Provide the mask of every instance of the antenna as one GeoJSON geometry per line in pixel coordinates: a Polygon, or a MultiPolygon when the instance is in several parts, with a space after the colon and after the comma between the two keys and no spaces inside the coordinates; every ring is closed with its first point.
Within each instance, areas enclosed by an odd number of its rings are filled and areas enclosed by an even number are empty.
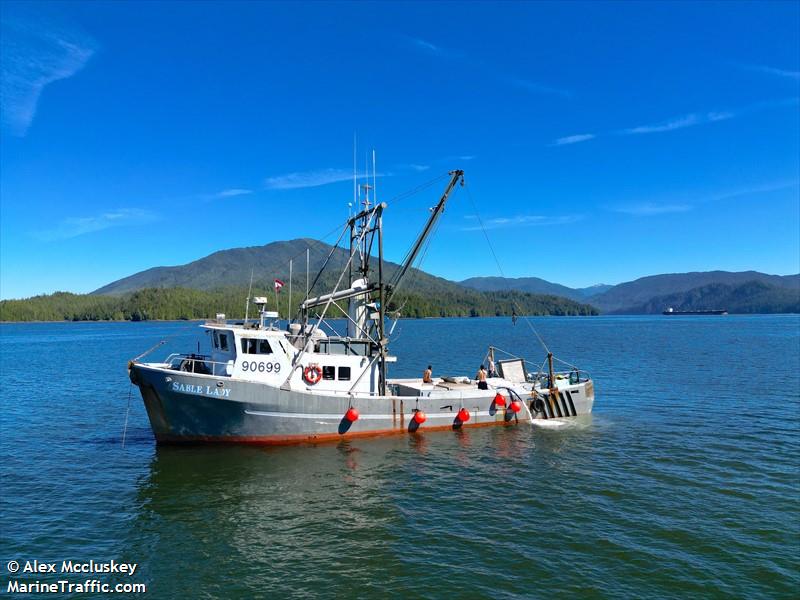
{"type": "Polygon", "coordinates": [[[248,321],[249,311],[250,296],[251,296],[253,277],[253,273],[254,269],[251,267],[251,274],[250,281],[246,303],[246,310],[244,324],[246,326],[248,321]]]}
{"type": "Polygon", "coordinates": [[[286,318],[291,321],[292,317],[292,260],[290,257],[289,262],[289,306],[286,312],[286,318]]]}
{"type": "Polygon", "coordinates": [[[376,153],[374,148],[372,151],[372,157],[373,167],[372,171],[373,177],[373,197],[375,202],[377,203],[376,179],[376,153]]]}
{"type": "Polygon", "coordinates": [[[353,205],[357,206],[358,202],[357,177],[357,137],[356,132],[354,132],[353,141],[353,205]]]}

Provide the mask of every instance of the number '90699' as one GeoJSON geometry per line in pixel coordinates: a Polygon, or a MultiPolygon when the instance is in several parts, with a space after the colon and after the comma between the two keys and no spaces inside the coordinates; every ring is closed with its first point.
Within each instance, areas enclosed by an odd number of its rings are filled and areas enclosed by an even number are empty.
{"type": "Polygon", "coordinates": [[[242,361],[242,370],[246,372],[272,373],[273,372],[280,372],[281,366],[279,362],[273,362],[242,361]]]}

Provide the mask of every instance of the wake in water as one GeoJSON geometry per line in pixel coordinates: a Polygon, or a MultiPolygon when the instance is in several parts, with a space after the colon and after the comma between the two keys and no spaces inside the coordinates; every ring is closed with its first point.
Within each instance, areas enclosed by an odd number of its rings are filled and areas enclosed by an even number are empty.
{"type": "Polygon", "coordinates": [[[569,423],[561,420],[555,419],[536,419],[531,421],[531,425],[537,427],[553,429],[557,429],[570,426],[569,423]]]}

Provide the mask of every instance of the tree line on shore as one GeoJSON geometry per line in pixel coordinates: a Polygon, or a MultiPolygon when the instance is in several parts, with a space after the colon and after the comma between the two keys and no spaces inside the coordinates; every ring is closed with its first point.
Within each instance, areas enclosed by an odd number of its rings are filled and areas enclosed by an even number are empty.
{"type": "MultiPolygon", "coordinates": [[[[98,321],[189,320],[211,318],[218,313],[224,313],[230,318],[244,317],[247,290],[239,288],[224,288],[208,291],[185,288],[149,288],[121,295],[75,294],[66,291],[23,299],[0,301],[0,321],[98,321]]],[[[531,315],[578,316],[597,315],[598,311],[594,307],[556,296],[536,295],[513,291],[485,292],[466,290],[462,293],[442,292],[431,295],[405,293],[386,308],[396,316],[417,318],[434,317],[459,317],[531,315]]],[[[278,298],[281,317],[286,319],[289,309],[287,296],[283,292],[278,298]]],[[[275,310],[275,295],[270,295],[267,310],[275,310]]],[[[295,297],[292,304],[293,316],[302,298],[295,297]]],[[[341,316],[341,312],[333,305],[328,316],[341,316]]],[[[250,317],[255,317],[256,309],[251,303],[250,317]]]]}

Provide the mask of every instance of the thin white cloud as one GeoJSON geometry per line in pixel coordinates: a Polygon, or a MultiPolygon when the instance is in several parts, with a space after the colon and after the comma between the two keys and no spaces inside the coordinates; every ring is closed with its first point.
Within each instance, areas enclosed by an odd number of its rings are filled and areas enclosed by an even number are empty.
{"type": "Polygon", "coordinates": [[[401,37],[416,50],[425,54],[437,56],[441,59],[455,59],[464,58],[464,54],[458,50],[441,46],[424,39],[412,36],[401,35],[401,37]]]}
{"type": "Polygon", "coordinates": [[[560,146],[561,145],[569,145],[586,141],[596,138],[596,134],[576,134],[556,139],[552,145],[560,146]]]}
{"type": "Polygon", "coordinates": [[[25,136],[36,114],[38,103],[43,91],[48,84],[71,77],[83,68],[95,52],[96,42],[83,34],[47,23],[36,22],[11,17],[0,21],[0,112],[2,116],[2,127],[12,135],[20,137],[25,136]]]}
{"type": "Polygon", "coordinates": [[[400,170],[410,170],[418,172],[422,172],[426,171],[430,169],[430,165],[414,163],[395,164],[394,168],[400,170]]]}
{"type": "Polygon", "coordinates": [[[572,92],[564,89],[553,87],[542,83],[520,78],[510,78],[510,83],[516,86],[531,92],[541,94],[557,95],[566,98],[572,97],[572,92]]]}
{"type": "Polygon", "coordinates": [[[753,195],[762,194],[794,188],[800,186],[800,180],[784,180],[741,189],[727,192],[709,198],[705,201],[718,201],[731,199],[753,195]]]}
{"type": "Polygon", "coordinates": [[[538,215],[516,215],[509,217],[497,217],[485,220],[480,224],[471,224],[460,229],[463,231],[477,231],[483,229],[493,229],[517,227],[552,225],[556,225],[572,223],[580,220],[584,217],[580,215],[546,216],[538,215]]]}
{"type": "Polygon", "coordinates": [[[661,204],[650,202],[614,207],[610,209],[616,212],[638,216],[651,216],[663,214],[686,212],[692,210],[692,206],[688,204],[661,204]]]}
{"type": "Polygon", "coordinates": [[[800,187],[800,180],[783,180],[719,193],[697,198],[691,201],[666,201],[662,203],[650,201],[607,207],[610,211],[637,216],[654,216],[663,214],[687,212],[696,209],[699,205],[744,197],[753,196],[800,187]]]}
{"type": "MultiPolygon", "coordinates": [[[[265,180],[264,184],[267,189],[283,190],[316,187],[338,182],[352,180],[354,172],[344,169],[327,168],[325,169],[302,172],[296,172],[270,177],[265,180]]],[[[359,174],[357,179],[364,179],[367,175],[359,174]]],[[[382,177],[386,174],[378,173],[375,177],[382,177]]]]}
{"type": "Polygon", "coordinates": [[[239,188],[232,188],[230,189],[223,190],[213,195],[216,198],[227,198],[250,194],[252,194],[254,190],[239,188]]]}
{"type": "Polygon", "coordinates": [[[409,37],[409,40],[417,47],[426,51],[436,53],[441,53],[445,51],[440,47],[432,43],[422,39],[413,37],[409,37]]]}
{"type": "Polygon", "coordinates": [[[711,123],[729,120],[751,114],[773,109],[795,106],[800,104],[800,97],[791,97],[778,100],[766,101],[757,103],[731,110],[699,112],[671,118],[667,120],[651,124],[642,125],[615,131],[593,134],[579,134],[558,138],[549,145],[554,146],[568,145],[585,141],[599,137],[613,135],[641,135],[668,132],[711,123]]]}
{"type": "Polygon", "coordinates": [[[625,135],[633,135],[666,132],[702,124],[730,119],[735,117],[736,113],[728,111],[722,112],[694,113],[670,119],[659,123],[648,125],[643,125],[631,128],[625,129],[620,132],[625,135]]]}
{"type": "Polygon", "coordinates": [[[789,79],[800,80],[800,71],[779,68],[763,65],[739,65],[743,68],[752,71],[758,72],[789,79]]]}
{"type": "Polygon", "coordinates": [[[68,239],[95,232],[115,227],[142,224],[156,220],[157,216],[150,211],[136,208],[121,208],[97,215],[85,217],[71,217],[64,220],[54,229],[35,232],[34,236],[43,241],[54,241],[68,239]]]}

